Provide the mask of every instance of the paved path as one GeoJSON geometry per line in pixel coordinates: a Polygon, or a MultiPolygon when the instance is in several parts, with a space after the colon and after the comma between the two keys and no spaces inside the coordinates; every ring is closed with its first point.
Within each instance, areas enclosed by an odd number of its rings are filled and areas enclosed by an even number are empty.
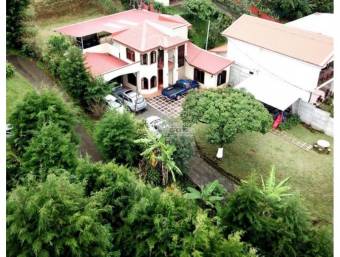
{"type": "MultiPolygon", "coordinates": [[[[47,87],[50,88],[56,87],[56,85],[52,79],[43,71],[37,67],[36,62],[24,57],[19,56],[9,55],[6,59],[15,66],[17,72],[18,72],[28,80],[35,88],[40,89],[47,87]]],[[[84,127],[79,123],[77,123],[75,129],[80,138],[80,152],[82,156],[88,154],[90,158],[94,161],[99,161],[103,159],[100,153],[97,149],[94,143],[92,137],[88,133],[84,127]]],[[[65,100],[68,101],[66,94],[65,96],[65,100]]]]}
{"type": "Polygon", "coordinates": [[[284,131],[283,131],[276,129],[275,130],[271,130],[271,133],[278,136],[282,137],[288,141],[289,142],[306,151],[310,151],[314,148],[313,147],[311,144],[307,143],[304,142],[291,135],[290,135],[284,131]]]}
{"type": "Polygon", "coordinates": [[[210,165],[196,153],[191,160],[189,164],[190,165],[188,175],[194,184],[201,186],[209,183],[215,180],[217,180],[226,188],[228,192],[233,192],[235,189],[235,184],[229,179],[225,176],[220,173],[210,165]]]}

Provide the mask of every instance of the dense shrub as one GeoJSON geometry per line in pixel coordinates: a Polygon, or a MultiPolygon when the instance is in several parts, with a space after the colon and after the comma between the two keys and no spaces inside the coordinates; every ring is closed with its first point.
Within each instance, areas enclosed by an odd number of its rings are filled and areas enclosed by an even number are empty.
{"type": "Polygon", "coordinates": [[[154,1],[153,5],[155,10],[159,11],[164,7],[162,3],[155,1],[154,1]]]}
{"type": "Polygon", "coordinates": [[[9,0],[11,1],[6,1],[6,41],[7,47],[11,47],[13,48],[20,49],[21,48],[23,44],[22,39],[25,29],[24,25],[26,17],[26,10],[30,3],[30,0],[9,0]]]}
{"type": "Polygon", "coordinates": [[[89,111],[91,111],[93,105],[103,104],[103,98],[110,92],[111,88],[105,84],[103,80],[94,78],[90,75],[85,66],[82,51],[63,36],[53,36],[49,39],[47,51],[43,58],[49,70],[54,77],[60,80],[61,86],[78,102],[89,111]]]}
{"type": "Polygon", "coordinates": [[[282,1],[262,0],[258,0],[260,1],[256,1],[256,5],[258,8],[266,13],[269,13],[270,15],[279,17],[280,19],[289,20],[294,20],[302,17],[307,15],[311,13],[311,6],[309,2],[309,0],[298,0],[282,1]]]}
{"type": "Polygon", "coordinates": [[[72,134],[72,140],[76,141],[73,131],[74,121],[73,116],[69,108],[64,103],[60,97],[56,96],[53,92],[47,91],[40,94],[34,91],[27,94],[22,101],[16,107],[9,117],[9,122],[13,128],[8,142],[16,153],[20,156],[24,153],[24,148],[29,145],[30,141],[35,134],[38,133],[43,125],[50,122],[58,125],[63,132],[72,134]]]}
{"type": "Polygon", "coordinates": [[[19,157],[13,152],[11,148],[7,145],[6,150],[6,189],[7,191],[11,191],[16,185],[19,181],[24,175],[21,168],[21,161],[19,157]]]}
{"type": "Polygon", "coordinates": [[[99,217],[101,210],[99,196],[89,197],[85,197],[82,185],[77,183],[70,183],[67,175],[63,174],[59,177],[51,173],[47,178],[45,182],[39,183],[32,181],[23,186],[18,186],[13,191],[8,194],[7,203],[7,241],[6,248],[8,256],[81,256],[102,257],[111,256],[110,250],[111,246],[111,231],[110,227],[101,223],[99,217]]]}
{"type": "Polygon", "coordinates": [[[112,14],[118,11],[117,10],[117,9],[113,1],[111,0],[99,0],[94,2],[96,2],[96,3],[102,11],[103,12],[106,14],[112,14]]]}
{"type": "Polygon", "coordinates": [[[280,129],[287,130],[288,130],[296,126],[300,123],[300,119],[298,115],[294,114],[293,115],[289,115],[286,119],[285,121],[280,124],[280,129]]]}
{"type": "Polygon", "coordinates": [[[15,73],[15,69],[13,65],[10,63],[6,62],[6,79],[12,78],[13,77],[15,73]]]}
{"type": "Polygon", "coordinates": [[[322,256],[326,257],[331,250],[331,245],[329,240],[324,236],[324,242],[328,244],[321,247],[320,243],[314,245],[313,243],[318,236],[312,228],[310,217],[297,195],[290,193],[285,181],[278,183],[275,182],[275,175],[273,172],[261,189],[254,180],[242,183],[236,192],[232,194],[226,203],[225,207],[221,209],[218,215],[221,219],[222,225],[226,234],[241,230],[244,231],[242,239],[260,250],[260,254],[267,256],[275,256],[279,257],[284,256],[288,257],[295,256],[322,256]]]}
{"type": "Polygon", "coordinates": [[[215,46],[216,42],[223,41],[223,39],[220,33],[232,23],[232,18],[226,15],[222,12],[209,0],[186,0],[184,4],[185,9],[191,16],[199,18],[200,20],[209,21],[211,22],[209,35],[208,46],[211,47],[215,46]]]}
{"type": "Polygon", "coordinates": [[[119,163],[124,164],[131,164],[135,163],[138,158],[140,153],[142,152],[141,149],[135,141],[138,138],[143,134],[143,126],[137,122],[131,114],[127,112],[121,113],[111,111],[106,113],[103,117],[98,123],[96,128],[95,137],[98,145],[107,160],[114,160],[119,163]]]}
{"type": "Polygon", "coordinates": [[[77,150],[75,144],[72,142],[70,133],[65,134],[57,125],[53,124],[44,125],[36,135],[32,139],[27,148],[26,147],[22,160],[23,171],[30,172],[42,180],[45,180],[48,174],[51,169],[55,170],[64,169],[73,172],[77,163],[77,150]]]}
{"type": "Polygon", "coordinates": [[[99,163],[93,164],[85,161],[79,165],[77,173],[84,182],[88,193],[92,194],[99,190],[103,194],[105,209],[109,211],[102,217],[112,224],[113,231],[113,243],[115,248],[125,256],[227,256],[231,257],[246,256],[256,256],[253,250],[241,242],[239,234],[230,235],[228,239],[224,239],[218,228],[212,222],[204,211],[200,210],[194,202],[184,198],[176,188],[172,188],[166,191],[148,186],[137,180],[133,174],[125,168],[111,163],[103,165],[99,163]]]}
{"type": "Polygon", "coordinates": [[[167,143],[175,146],[175,150],[173,154],[173,158],[176,164],[180,169],[183,173],[188,171],[188,165],[190,160],[193,155],[194,147],[194,140],[192,134],[188,131],[183,130],[181,131],[173,131],[170,129],[163,131],[162,134],[164,136],[167,143]]]}

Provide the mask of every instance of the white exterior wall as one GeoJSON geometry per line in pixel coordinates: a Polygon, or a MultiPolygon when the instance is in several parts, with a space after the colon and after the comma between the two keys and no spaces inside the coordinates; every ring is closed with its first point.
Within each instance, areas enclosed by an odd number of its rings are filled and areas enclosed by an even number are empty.
{"type": "Polygon", "coordinates": [[[170,0],[157,0],[156,2],[163,4],[165,6],[169,6],[170,4],[170,0]]]}
{"type": "Polygon", "coordinates": [[[174,34],[179,37],[186,39],[188,39],[188,28],[187,26],[184,26],[174,29],[174,34]]]}
{"type": "Polygon", "coordinates": [[[236,68],[232,70],[231,83],[235,85],[239,83],[236,78],[245,77],[245,74],[249,73],[249,71],[265,73],[265,74],[273,76],[273,74],[280,79],[306,90],[311,91],[317,86],[319,75],[321,67],[304,62],[272,51],[237,40],[232,38],[228,38],[228,51],[226,57],[235,61],[236,68]]]}
{"type": "MultiPolygon", "coordinates": [[[[217,81],[218,74],[213,75],[207,72],[205,72],[204,79],[204,84],[199,83],[202,88],[208,89],[213,88],[217,88],[217,81]]],[[[192,79],[194,79],[194,67],[189,64],[186,61],[185,64],[185,78],[192,79]]],[[[225,69],[227,71],[226,82],[225,84],[222,84],[218,86],[218,87],[227,86],[229,81],[230,73],[230,66],[225,69]]]]}

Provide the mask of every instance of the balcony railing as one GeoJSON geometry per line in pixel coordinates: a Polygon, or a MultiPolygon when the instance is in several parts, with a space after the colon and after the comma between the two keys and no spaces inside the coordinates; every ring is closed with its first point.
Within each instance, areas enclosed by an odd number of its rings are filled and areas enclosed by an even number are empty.
{"type": "Polygon", "coordinates": [[[334,68],[332,67],[328,67],[328,68],[321,70],[319,77],[318,84],[318,86],[329,80],[333,78],[334,72],[334,68]]]}

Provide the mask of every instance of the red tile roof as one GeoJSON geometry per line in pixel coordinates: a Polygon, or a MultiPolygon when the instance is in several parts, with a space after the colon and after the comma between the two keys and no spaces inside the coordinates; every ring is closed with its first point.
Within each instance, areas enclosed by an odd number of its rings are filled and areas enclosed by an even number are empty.
{"type": "Polygon", "coordinates": [[[97,18],[82,22],[57,28],[56,31],[61,33],[67,35],[75,37],[80,37],[101,32],[115,33],[120,32],[139,25],[147,20],[161,25],[171,29],[177,28],[183,26],[190,26],[190,24],[184,19],[178,16],[174,16],[168,15],[152,12],[145,10],[141,10],[134,9],[114,14],[97,18]]]}
{"type": "Polygon", "coordinates": [[[125,66],[129,64],[120,59],[109,54],[101,53],[85,53],[84,56],[84,60],[85,64],[89,71],[93,76],[98,76],[110,71],[111,71],[125,66]]]}
{"type": "Polygon", "coordinates": [[[189,40],[175,36],[171,36],[167,35],[161,31],[152,24],[146,21],[139,26],[137,26],[117,34],[113,36],[113,40],[117,41],[134,49],[138,51],[143,52],[159,47],[166,48],[180,44],[185,42],[189,40]]]}
{"type": "Polygon", "coordinates": [[[212,53],[208,51],[202,49],[190,42],[188,42],[187,45],[187,54],[186,59],[189,64],[211,74],[216,74],[229,66],[234,62],[225,58],[212,53]]]}

